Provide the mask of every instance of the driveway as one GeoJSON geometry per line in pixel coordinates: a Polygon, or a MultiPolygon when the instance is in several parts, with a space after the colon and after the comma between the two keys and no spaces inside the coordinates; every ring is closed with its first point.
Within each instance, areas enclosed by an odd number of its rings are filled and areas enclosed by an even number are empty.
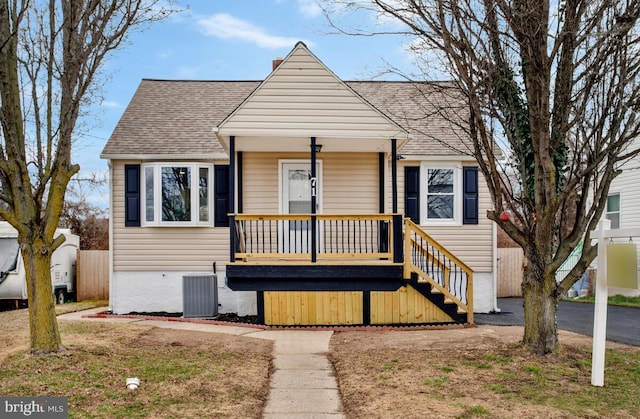
{"type": "MultiPolygon", "coordinates": [[[[640,346],[640,309],[615,306],[608,306],[607,319],[607,340],[622,343],[640,346]]],[[[594,308],[593,304],[564,301],[560,301],[557,313],[557,328],[591,336],[593,335],[593,328],[594,308]]],[[[502,312],[494,314],[473,314],[476,324],[524,326],[523,306],[523,298],[498,298],[498,305],[502,312]]]]}

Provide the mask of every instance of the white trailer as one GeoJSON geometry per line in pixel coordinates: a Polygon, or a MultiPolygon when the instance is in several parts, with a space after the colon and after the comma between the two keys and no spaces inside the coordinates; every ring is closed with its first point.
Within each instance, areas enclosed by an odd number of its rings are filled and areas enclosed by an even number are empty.
{"type": "MultiPolygon", "coordinates": [[[[18,233],[7,221],[0,221],[0,300],[11,300],[22,302],[27,300],[27,290],[24,266],[17,239],[18,233]]],[[[79,237],[71,233],[69,229],[57,229],[56,236],[62,234],[66,237],[65,242],[53,252],[50,268],[54,301],[60,305],[74,296],[76,289],[76,266],[77,251],[79,247],[79,237]]]]}

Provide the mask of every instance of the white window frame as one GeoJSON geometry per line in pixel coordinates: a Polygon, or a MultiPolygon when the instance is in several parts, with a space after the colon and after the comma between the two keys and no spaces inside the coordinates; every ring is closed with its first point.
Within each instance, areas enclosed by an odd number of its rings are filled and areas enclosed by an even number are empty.
{"type": "Polygon", "coordinates": [[[462,226],[462,204],[463,196],[462,173],[462,165],[459,163],[445,163],[421,162],[420,173],[420,206],[421,212],[420,217],[421,225],[436,226],[462,226]],[[445,219],[428,217],[428,173],[429,169],[442,169],[453,170],[453,217],[445,219]]]}
{"type": "Polygon", "coordinates": [[[614,226],[612,221],[611,228],[616,229],[620,228],[622,220],[622,194],[619,192],[614,192],[607,195],[607,201],[605,211],[604,218],[611,221],[609,217],[610,214],[618,214],[618,226],[614,226]],[[617,195],[618,199],[618,211],[609,211],[609,198],[617,195]]]}
{"type": "Polygon", "coordinates": [[[213,203],[214,185],[213,181],[214,165],[207,163],[183,162],[155,162],[151,163],[142,163],[141,168],[141,227],[212,227],[214,223],[213,203]],[[191,202],[190,221],[162,221],[162,174],[162,169],[169,167],[189,167],[191,174],[190,182],[191,186],[190,200],[191,202]],[[208,221],[200,221],[199,173],[201,168],[208,169],[207,192],[208,221]],[[153,221],[147,221],[147,204],[146,171],[149,167],[153,170],[153,221]]]}

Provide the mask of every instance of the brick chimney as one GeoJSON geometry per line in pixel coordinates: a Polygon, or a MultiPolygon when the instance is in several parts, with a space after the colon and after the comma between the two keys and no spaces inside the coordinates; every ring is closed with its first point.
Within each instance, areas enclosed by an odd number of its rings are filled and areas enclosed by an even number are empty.
{"type": "Polygon", "coordinates": [[[274,70],[283,62],[283,58],[281,57],[275,57],[277,58],[272,61],[272,70],[274,70]]]}

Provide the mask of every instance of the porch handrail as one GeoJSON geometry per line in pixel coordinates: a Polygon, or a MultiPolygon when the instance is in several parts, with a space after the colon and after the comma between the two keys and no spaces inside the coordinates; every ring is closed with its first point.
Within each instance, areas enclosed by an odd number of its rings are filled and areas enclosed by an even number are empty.
{"type": "Polygon", "coordinates": [[[341,259],[353,260],[357,259],[394,261],[394,229],[398,229],[400,236],[395,240],[401,242],[402,216],[398,214],[231,214],[230,219],[234,222],[235,240],[234,261],[244,261],[260,259],[280,259],[303,260],[315,262],[315,258],[336,260],[341,259]],[[316,229],[316,247],[312,249],[311,237],[312,221],[316,229]]]}
{"type": "Polygon", "coordinates": [[[405,248],[404,269],[404,278],[410,278],[412,273],[418,274],[419,281],[428,282],[436,291],[444,295],[446,300],[456,304],[467,313],[467,321],[473,324],[473,270],[452,253],[444,247],[408,218],[406,218],[404,244],[405,248]]]}

